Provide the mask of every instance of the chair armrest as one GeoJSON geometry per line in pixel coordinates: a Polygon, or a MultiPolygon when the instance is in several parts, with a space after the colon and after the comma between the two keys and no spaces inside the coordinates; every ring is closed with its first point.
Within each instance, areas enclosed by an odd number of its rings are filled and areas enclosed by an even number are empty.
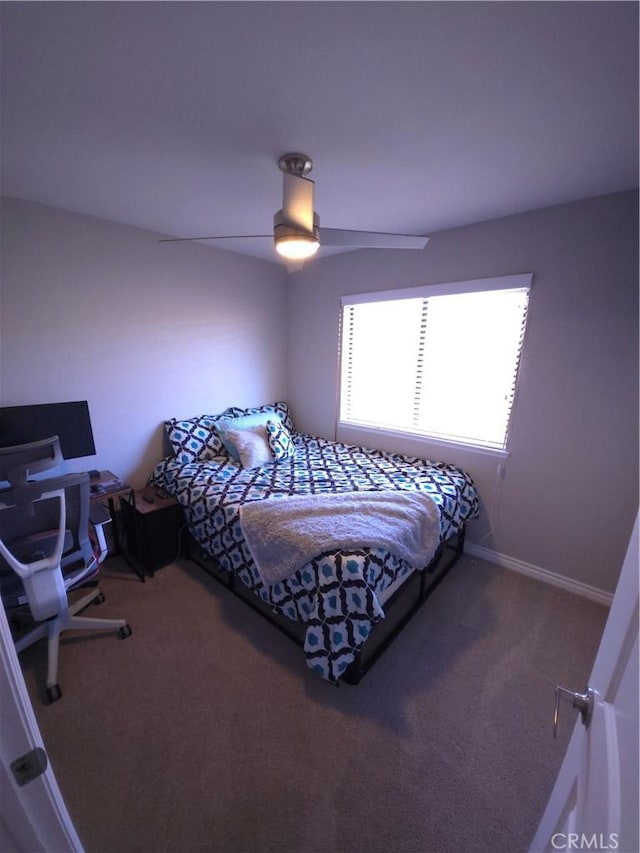
{"type": "Polygon", "coordinates": [[[108,554],[108,548],[104,531],[104,526],[112,521],[111,517],[107,509],[102,504],[91,504],[90,511],[90,523],[93,528],[99,547],[99,552],[96,556],[96,560],[100,565],[108,554]]]}

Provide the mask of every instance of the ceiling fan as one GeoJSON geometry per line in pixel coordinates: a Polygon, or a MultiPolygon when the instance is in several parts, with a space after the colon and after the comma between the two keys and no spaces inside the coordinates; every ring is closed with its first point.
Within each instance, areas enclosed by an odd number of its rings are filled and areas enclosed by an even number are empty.
{"type": "Polygon", "coordinates": [[[389,233],[336,229],[321,227],[318,216],[314,209],[314,181],[307,177],[314,166],[311,158],[301,153],[288,153],[279,158],[278,165],[283,174],[283,198],[282,207],[274,216],[273,234],[249,235],[235,235],[183,238],[164,238],[158,242],[173,242],[240,239],[273,238],[277,253],[286,261],[288,270],[298,269],[323,246],[349,249],[366,248],[401,249],[424,249],[429,237],[389,233]]]}

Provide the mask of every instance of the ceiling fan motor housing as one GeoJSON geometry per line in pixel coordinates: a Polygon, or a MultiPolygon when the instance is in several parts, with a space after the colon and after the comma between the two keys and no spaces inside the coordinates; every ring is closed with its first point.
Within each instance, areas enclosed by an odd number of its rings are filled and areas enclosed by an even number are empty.
{"type": "Polygon", "coordinates": [[[313,217],[313,227],[311,231],[292,222],[287,217],[284,211],[281,209],[274,214],[274,237],[297,236],[307,236],[319,240],[319,229],[320,223],[318,214],[314,212],[313,217]]]}
{"type": "MultiPolygon", "coordinates": [[[[319,218],[314,209],[314,182],[300,174],[295,174],[287,168],[283,173],[283,200],[282,209],[278,210],[274,216],[274,240],[277,251],[282,255],[289,258],[309,257],[316,252],[320,244],[319,218]]],[[[296,160],[295,167],[301,170],[307,168],[304,155],[287,155],[283,160],[296,160]]],[[[290,161],[289,166],[294,167],[290,161]]],[[[282,159],[280,164],[282,169],[282,159]]]]}

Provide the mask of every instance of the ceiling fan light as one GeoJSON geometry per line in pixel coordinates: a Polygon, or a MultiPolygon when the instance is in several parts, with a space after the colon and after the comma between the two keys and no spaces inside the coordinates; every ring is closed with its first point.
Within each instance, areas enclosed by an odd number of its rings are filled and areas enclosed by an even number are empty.
{"type": "Polygon", "coordinates": [[[286,218],[284,213],[281,209],[274,215],[274,242],[277,253],[288,260],[295,261],[304,260],[314,255],[320,246],[319,231],[319,220],[316,214],[312,214],[313,230],[302,227],[297,223],[292,222],[286,218]]]}
{"type": "Polygon", "coordinates": [[[320,244],[318,239],[312,236],[302,235],[284,235],[275,237],[275,246],[278,253],[283,257],[289,260],[302,260],[313,256],[317,251],[320,244]]]}

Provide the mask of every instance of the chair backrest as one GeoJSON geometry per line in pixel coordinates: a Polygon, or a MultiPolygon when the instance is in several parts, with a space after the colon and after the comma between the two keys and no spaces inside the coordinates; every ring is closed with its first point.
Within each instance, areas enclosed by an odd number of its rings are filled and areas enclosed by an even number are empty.
{"type": "Polygon", "coordinates": [[[26,485],[30,477],[34,475],[61,465],[63,459],[58,436],[53,436],[49,438],[24,444],[5,447],[0,447],[0,482],[8,482],[16,488],[26,485]]]}
{"type": "Polygon", "coordinates": [[[66,607],[66,593],[61,567],[75,561],[82,561],[87,564],[94,558],[89,536],[89,507],[90,501],[89,474],[83,473],[66,475],[28,483],[24,486],[0,491],[0,565],[4,564],[21,578],[33,616],[39,620],[55,615],[66,607]]]}

